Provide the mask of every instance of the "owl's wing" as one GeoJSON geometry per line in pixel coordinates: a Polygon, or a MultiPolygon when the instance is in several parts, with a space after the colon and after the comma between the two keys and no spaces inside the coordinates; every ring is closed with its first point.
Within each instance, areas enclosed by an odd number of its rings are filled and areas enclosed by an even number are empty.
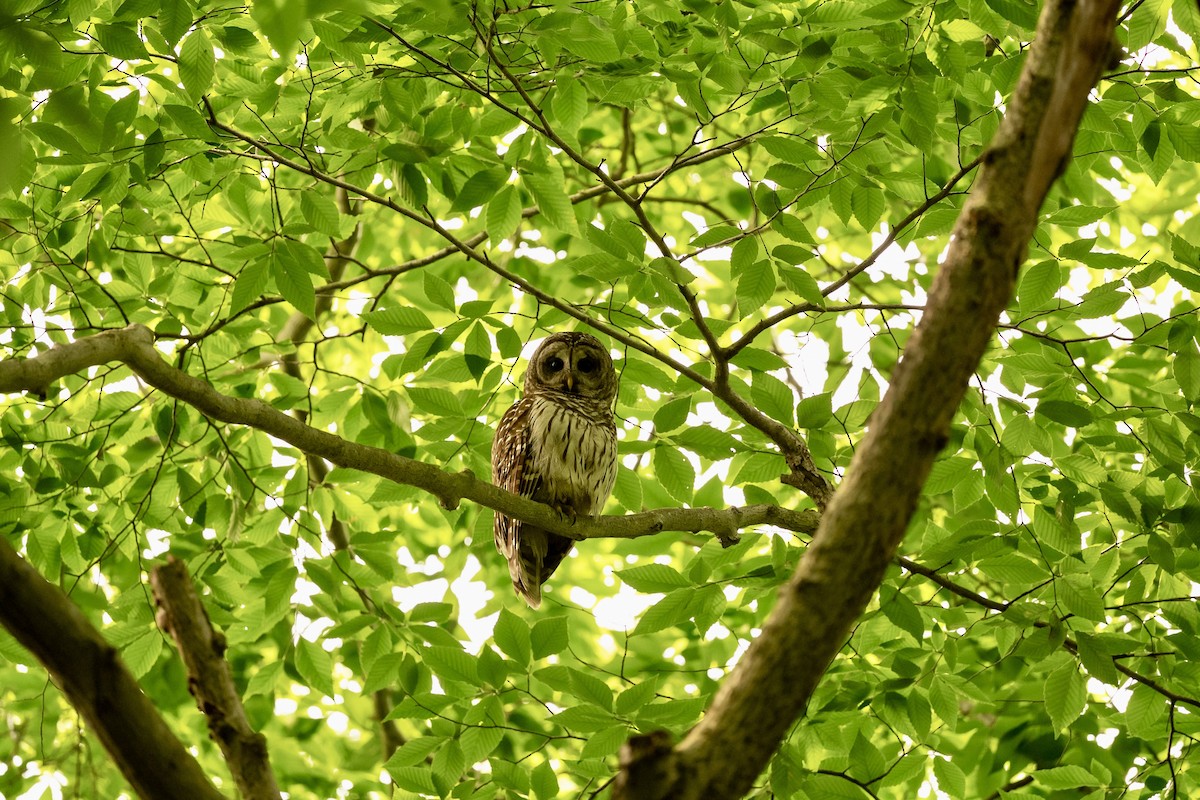
{"type": "MultiPolygon", "coordinates": [[[[497,486],[517,494],[525,494],[523,483],[530,439],[530,413],[532,405],[528,398],[523,398],[508,409],[500,421],[492,446],[492,481],[497,486]]],[[[496,511],[494,526],[494,540],[498,551],[511,561],[517,550],[522,522],[496,511]]]]}
{"type": "MultiPolygon", "coordinates": [[[[572,540],[553,535],[496,511],[494,526],[494,540],[498,550],[507,560],[514,589],[532,608],[538,608],[541,600],[541,586],[573,546],[572,540]]],[[[525,497],[535,497],[542,483],[541,476],[528,468],[532,437],[530,417],[534,402],[533,398],[523,398],[505,413],[498,427],[492,450],[493,484],[525,497]]]]}

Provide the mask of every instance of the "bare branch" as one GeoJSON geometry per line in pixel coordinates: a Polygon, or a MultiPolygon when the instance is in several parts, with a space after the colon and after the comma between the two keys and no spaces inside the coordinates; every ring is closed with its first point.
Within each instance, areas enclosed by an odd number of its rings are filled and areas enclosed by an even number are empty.
{"type": "Polygon", "coordinates": [[[116,651],[59,588],[49,583],[13,549],[5,538],[0,536],[0,621],[38,660],[98,737],[134,790],[143,798],[194,798],[198,800],[223,800],[193,756],[182,745],[136,682],[116,651]]]}
{"type": "Polygon", "coordinates": [[[443,507],[455,508],[463,498],[554,532],[577,539],[600,538],[634,538],[666,531],[713,532],[727,542],[732,541],[737,531],[754,525],[769,524],[799,532],[811,532],[816,527],[816,515],[765,504],[739,508],[658,509],[624,516],[566,519],[552,508],[477,479],[468,471],[450,474],[431,464],[403,457],[379,448],[356,444],[311,426],[256,399],[233,397],[222,394],[209,384],[167,364],[154,347],[153,334],[143,326],[135,325],[79,339],[28,359],[10,359],[0,362],[0,392],[30,391],[44,397],[51,382],[91,367],[116,362],[124,363],[145,382],[168,395],[189,404],[211,419],[255,428],[291,444],[308,455],[323,458],[336,465],[375,474],[398,483],[419,488],[438,498],[443,507]]]}
{"type": "Polygon", "coordinates": [[[225,656],[225,637],[213,628],[183,562],[171,556],[166,564],[156,567],[149,578],[159,608],[158,625],[174,638],[187,673],[188,688],[206,719],[211,737],[220,747],[243,800],[279,800],[280,792],[270,765],[265,738],[251,727],[225,656]]]}

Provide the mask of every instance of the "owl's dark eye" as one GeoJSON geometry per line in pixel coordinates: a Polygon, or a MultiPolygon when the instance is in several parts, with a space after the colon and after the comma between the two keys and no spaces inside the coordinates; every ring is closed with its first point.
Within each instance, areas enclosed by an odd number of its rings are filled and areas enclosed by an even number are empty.
{"type": "Polygon", "coordinates": [[[578,372],[586,374],[593,372],[598,366],[598,361],[590,356],[586,356],[577,362],[576,367],[578,372]]]}
{"type": "Polygon", "coordinates": [[[562,359],[556,356],[546,360],[545,365],[547,372],[554,373],[561,371],[564,367],[564,363],[562,359]]]}

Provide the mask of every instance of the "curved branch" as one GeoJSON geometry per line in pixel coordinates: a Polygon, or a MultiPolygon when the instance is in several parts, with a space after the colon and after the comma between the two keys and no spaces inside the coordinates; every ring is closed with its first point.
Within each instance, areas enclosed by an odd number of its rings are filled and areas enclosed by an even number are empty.
{"type": "Polygon", "coordinates": [[[288,443],[311,456],[317,456],[339,466],[371,473],[395,482],[418,488],[436,497],[445,508],[456,508],[463,498],[550,531],[576,539],[601,538],[634,538],[666,531],[713,532],[727,542],[741,529],[764,523],[799,532],[815,531],[817,515],[764,504],[740,508],[678,508],[653,510],[629,515],[568,520],[552,508],[480,480],[468,471],[450,474],[429,463],[406,458],[382,449],[354,443],[315,428],[256,399],[233,397],[218,392],[212,385],[168,364],[155,349],[152,331],[138,324],[75,340],[28,359],[16,358],[0,362],[0,392],[31,392],[44,397],[51,382],[101,364],[122,362],[150,386],[190,405],[214,420],[256,428],[288,443]]]}

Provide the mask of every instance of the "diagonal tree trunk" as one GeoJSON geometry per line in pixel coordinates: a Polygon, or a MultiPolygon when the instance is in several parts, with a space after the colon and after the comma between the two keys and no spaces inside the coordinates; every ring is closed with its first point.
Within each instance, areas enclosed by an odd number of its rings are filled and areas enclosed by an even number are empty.
{"type": "Polygon", "coordinates": [[[947,257],[930,291],[924,315],[909,342],[889,388],[798,569],[782,592],[763,630],[720,689],[706,715],[674,749],[659,734],[635,738],[626,745],[613,797],[619,800],[721,800],[741,797],[749,790],[794,722],[802,715],[812,693],[878,587],[902,539],[935,458],[947,441],[950,425],[1010,296],[1047,191],[1068,162],[1074,137],[1090,93],[1109,59],[1117,0],[1048,0],[1040,17],[1035,39],[1001,126],[984,154],[981,169],[956,225],[947,257]]]}

